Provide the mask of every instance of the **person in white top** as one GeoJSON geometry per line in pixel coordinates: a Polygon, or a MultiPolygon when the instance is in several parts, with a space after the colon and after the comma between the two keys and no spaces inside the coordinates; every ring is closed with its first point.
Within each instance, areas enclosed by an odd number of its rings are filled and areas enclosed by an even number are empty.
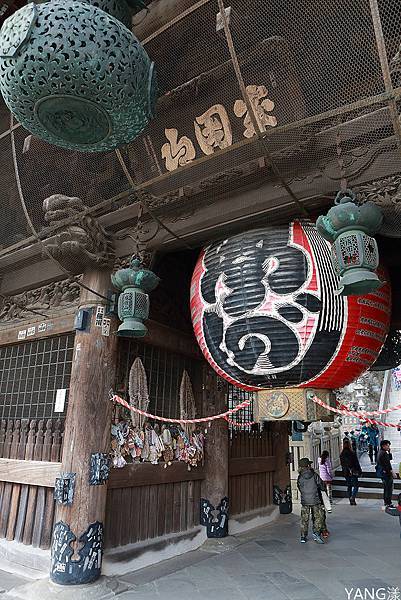
{"type": "Polygon", "coordinates": [[[318,460],[320,477],[325,484],[326,484],[327,492],[331,503],[332,501],[332,483],[333,479],[332,468],[331,462],[329,456],[329,452],[324,450],[318,460]]]}

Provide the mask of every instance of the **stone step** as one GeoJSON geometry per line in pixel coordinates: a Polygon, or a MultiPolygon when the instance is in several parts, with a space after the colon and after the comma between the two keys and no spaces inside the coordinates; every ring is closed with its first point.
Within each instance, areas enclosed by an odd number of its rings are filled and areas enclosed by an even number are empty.
{"type": "MultiPolygon", "coordinates": [[[[368,489],[373,488],[378,488],[376,487],[382,488],[383,485],[381,479],[377,478],[358,478],[359,486],[360,489],[364,488],[368,489]]],[[[346,487],[346,483],[345,478],[338,479],[334,478],[332,486],[337,488],[346,487]]],[[[401,492],[401,481],[395,480],[394,483],[394,490],[401,492]]]]}
{"type": "MultiPolygon", "coordinates": [[[[376,480],[381,482],[381,478],[378,477],[375,471],[363,471],[363,472],[360,478],[359,476],[359,482],[363,479],[368,480],[376,480]]],[[[345,479],[342,473],[342,471],[336,470],[334,476],[334,480],[340,480],[345,481],[345,479]]],[[[398,484],[401,486],[401,479],[395,479],[393,483],[398,484]]]]}
{"type": "MultiPolygon", "coordinates": [[[[359,486],[358,497],[364,498],[379,499],[383,499],[383,485],[381,479],[377,477],[376,472],[365,472],[358,478],[359,486]]],[[[345,480],[340,471],[336,471],[335,474],[332,485],[332,494],[334,498],[342,498],[347,497],[347,485],[345,480]]],[[[393,496],[393,500],[397,501],[398,496],[401,492],[401,480],[394,480],[393,496]]]]}
{"type": "MultiPolygon", "coordinates": [[[[376,488],[378,489],[368,491],[365,489],[358,489],[357,499],[360,498],[376,500],[383,500],[383,489],[376,488]]],[[[333,488],[333,498],[344,498],[348,497],[347,489],[335,490],[333,488]]],[[[393,493],[392,500],[396,506],[398,498],[398,493],[393,493]]]]}

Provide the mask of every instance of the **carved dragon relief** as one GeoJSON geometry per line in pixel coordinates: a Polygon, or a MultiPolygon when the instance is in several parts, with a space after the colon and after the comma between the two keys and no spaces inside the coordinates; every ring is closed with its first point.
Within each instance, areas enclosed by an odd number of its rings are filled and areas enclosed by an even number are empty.
{"type": "Polygon", "coordinates": [[[379,234],[390,237],[401,237],[401,175],[396,175],[373,181],[355,188],[358,202],[362,204],[368,201],[372,201],[380,207],[384,216],[384,222],[379,234]]]}
{"type": "Polygon", "coordinates": [[[32,320],[32,314],[28,309],[37,310],[42,310],[50,316],[54,316],[62,311],[64,312],[70,308],[74,308],[78,305],[80,290],[78,283],[70,279],[59,282],[55,282],[42,287],[12,296],[0,298],[0,326],[5,325],[9,326],[11,322],[28,319],[32,320]]]}
{"type": "Polygon", "coordinates": [[[60,232],[44,242],[51,255],[66,269],[73,274],[79,274],[89,267],[101,268],[112,264],[114,253],[111,239],[100,224],[92,216],[80,214],[87,208],[78,197],[71,198],[57,193],[44,200],[43,207],[46,221],[53,226],[60,224],[60,232]],[[74,218],[74,224],[63,226],[64,220],[74,218]]]}

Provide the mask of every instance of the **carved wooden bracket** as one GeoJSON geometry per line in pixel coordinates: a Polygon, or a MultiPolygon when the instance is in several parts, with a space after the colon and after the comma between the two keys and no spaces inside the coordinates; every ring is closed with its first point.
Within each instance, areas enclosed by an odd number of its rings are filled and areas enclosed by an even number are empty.
{"type": "Polygon", "coordinates": [[[80,214],[87,208],[79,198],[72,198],[59,194],[46,198],[43,204],[43,209],[45,213],[45,219],[53,226],[60,223],[60,232],[45,242],[48,251],[63,267],[73,274],[79,274],[89,267],[96,267],[101,268],[111,265],[114,258],[114,252],[111,239],[96,219],[89,215],[80,214]],[[73,224],[64,224],[66,219],[71,219],[73,224]]]}

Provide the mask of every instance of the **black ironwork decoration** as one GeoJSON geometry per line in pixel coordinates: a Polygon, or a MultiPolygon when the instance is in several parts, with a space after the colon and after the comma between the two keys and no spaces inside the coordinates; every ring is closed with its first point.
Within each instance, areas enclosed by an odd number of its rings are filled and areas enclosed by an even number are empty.
{"type": "Polygon", "coordinates": [[[54,494],[54,498],[58,504],[64,505],[71,506],[73,502],[75,487],[76,473],[69,472],[71,473],[64,472],[66,473],[60,473],[59,477],[56,478],[55,485],[54,494]]]}
{"type": "Polygon", "coordinates": [[[377,359],[370,369],[372,371],[382,371],[394,369],[401,364],[401,331],[397,330],[390,330],[382,349],[377,359]]]}
{"type": "Polygon", "coordinates": [[[206,499],[201,498],[200,503],[200,524],[206,527],[207,531],[207,538],[220,538],[228,536],[228,521],[229,501],[228,497],[224,497],[216,508],[206,499]]]}
{"type": "Polygon", "coordinates": [[[284,491],[277,485],[273,485],[273,504],[279,506],[280,514],[288,514],[292,512],[292,497],[291,486],[287,485],[284,491]]]}
{"type": "Polygon", "coordinates": [[[108,455],[105,453],[92,453],[90,459],[90,471],[89,484],[93,486],[96,485],[101,485],[105,484],[109,477],[109,473],[110,471],[108,455]]]}
{"type": "Polygon", "coordinates": [[[295,432],[299,433],[303,433],[307,431],[308,427],[310,424],[310,422],[301,421],[295,420],[297,421],[293,421],[293,428],[295,432]]]}
{"type": "Polygon", "coordinates": [[[51,553],[51,568],[50,577],[53,582],[63,585],[74,585],[91,583],[100,577],[103,551],[103,524],[98,521],[89,525],[85,532],[80,536],[79,541],[84,545],[78,550],[79,560],[72,560],[72,556],[74,551],[70,544],[77,539],[75,534],[71,531],[70,526],[62,521],[55,523],[51,553]]]}

